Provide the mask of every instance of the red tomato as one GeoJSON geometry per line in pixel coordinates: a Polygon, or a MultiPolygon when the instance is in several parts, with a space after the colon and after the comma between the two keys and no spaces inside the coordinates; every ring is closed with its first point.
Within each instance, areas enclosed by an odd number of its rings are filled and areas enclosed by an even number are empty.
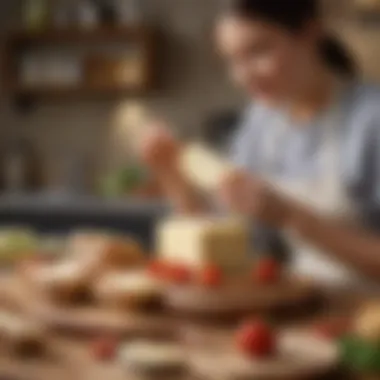
{"type": "Polygon", "coordinates": [[[96,359],[100,361],[106,361],[114,359],[116,355],[118,345],[116,339],[112,338],[113,337],[109,337],[107,338],[99,338],[92,342],[92,344],[91,349],[95,358],[96,359]]]}
{"type": "Polygon", "coordinates": [[[210,287],[218,287],[222,284],[223,280],[223,274],[221,270],[221,269],[216,266],[212,265],[209,265],[205,267],[201,273],[200,279],[200,283],[205,286],[210,287]]]}
{"type": "Polygon", "coordinates": [[[262,321],[258,320],[258,321],[249,322],[245,324],[238,330],[237,337],[237,344],[239,349],[245,354],[255,357],[268,357],[274,354],[276,346],[275,334],[271,328],[267,324],[262,321]]]}
{"type": "Polygon", "coordinates": [[[191,281],[192,277],[192,274],[190,269],[182,265],[174,265],[169,268],[169,270],[168,279],[177,284],[187,284],[191,281]]]}
{"type": "Polygon", "coordinates": [[[166,275],[166,271],[167,267],[165,263],[161,261],[156,260],[152,260],[148,265],[147,269],[149,274],[150,274],[155,277],[160,278],[164,278],[166,275]]]}
{"type": "Polygon", "coordinates": [[[259,284],[268,285],[276,283],[280,279],[281,273],[281,265],[276,260],[272,259],[263,259],[258,262],[255,266],[253,274],[254,278],[259,284]]]}

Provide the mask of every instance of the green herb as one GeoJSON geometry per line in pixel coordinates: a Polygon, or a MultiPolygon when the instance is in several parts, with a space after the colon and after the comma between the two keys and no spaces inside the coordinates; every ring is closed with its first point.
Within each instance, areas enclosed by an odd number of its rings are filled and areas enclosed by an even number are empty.
{"type": "Polygon", "coordinates": [[[374,373],[380,373],[380,347],[376,345],[353,336],[347,336],[339,341],[339,344],[341,359],[344,365],[354,370],[359,372],[374,373]]]}
{"type": "Polygon", "coordinates": [[[137,165],[124,168],[110,175],[103,180],[101,184],[101,191],[104,196],[111,197],[120,196],[132,192],[142,184],[143,184],[148,176],[148,174],[145,169],[137,165]]]}

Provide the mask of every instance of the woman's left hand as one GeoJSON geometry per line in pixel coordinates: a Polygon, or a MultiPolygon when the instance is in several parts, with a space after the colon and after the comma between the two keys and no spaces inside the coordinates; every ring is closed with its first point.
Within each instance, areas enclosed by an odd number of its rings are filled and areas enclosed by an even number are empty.
{"type": "Polygon", "coordinates": [[[290,220],[293,208],[293,204],[289,200],[282,196],[272,189],[263,181],[243,171],[234,171],[227,176],[222,183],[220,189],[220,195],[222,203],[227,206],[231,210],[240,214],[249,216],[271,225],[278,226],[284,226],[290,220]]]}

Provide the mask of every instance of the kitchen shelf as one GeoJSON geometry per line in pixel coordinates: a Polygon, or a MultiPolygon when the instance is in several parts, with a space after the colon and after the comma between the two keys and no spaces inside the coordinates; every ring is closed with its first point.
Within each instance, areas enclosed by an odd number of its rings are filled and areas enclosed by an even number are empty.
{"type": "Polygon", "coordinates": [[[143,43],[149,43],[152,37],[152,30],[146,27],[137,27],[121,28],[101,27],[103,28],[85,29],[74,28],[68,29],[51,29],[31,31],[29,30],[18,30],[9,33],[7,40],[14,45],[25,45],[46,43],[71,44],[77,44],[93,42],[123,41],[134,40],[143,43]]]}
{"type": "Polygon", "coordinates": [[[4,45],[2,73],[5,93],[11,97],[45,98],[86,97],[98,96],[141,95],[147,94],[155,85],[155,34],[152,29],[141,26],[124,28],[72,29],[49,29],[37,31],[19,30],[9,32],[5,38],[4,45]],[[83,50],[81,66],[80,65],[81,77],[74,85],[67,84],[45,83],[24,84],[21,75],[21,63],[24,56],[42,49],[46,51],[64,49],[83,50]],[[128,58],[117,58],[102,50],[97,53],[85,51],[91,43],[97,50],[114,45],[127,47],[131,46],[139,52],[138,61],[133,64],[139,67],[138,82],[131,82],[115,79],[115,70],[122,70],[117,65],[127,65],[128,58]],[[87,61],[95,57],[98,61],[95,74],[91,74],[91,69],[87,65],[87,61]],[[91,75],[97,77],[92,80],[91,75]],[[97,82],[101,77],[101,83],[97,82]]]}
{"type": "Polygon", "coordinates": [[[379,25],[380,23],[380,3],[378,0],[374,1],[375,0],[369,1],[355,0],[352,5],[352,9],[355,19],[359,22],[368,26],[379,25]]]}
{"type": "Polygon", "coordinates": [[[8,88],[8,92],[14,96],[23,97],[45,99],[50,97],[57,98],[65,98],[72,97],[76,98],[81,97],[94,97],[99,96],[103,97],[125,95],[142,96],[148,92],[150,88],[148,87],[139,86],[135,88],[123,86],[94,86],[83,84],[85,85],[67,86],[32,86],[14,85],[8,88]]]}
{"type": "Polygon", "coordinates": [[[380,24],[380,10],[378,9],[373,11],[367,10],[358,10],[356,13],[356,20],[363,24],[367,24],[367,26],[379,26],[380,24]]]}

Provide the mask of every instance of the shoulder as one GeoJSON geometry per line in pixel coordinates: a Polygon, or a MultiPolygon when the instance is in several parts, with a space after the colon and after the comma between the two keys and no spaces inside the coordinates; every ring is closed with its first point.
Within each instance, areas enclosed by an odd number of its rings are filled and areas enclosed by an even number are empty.
{"type": "Polygon", "coordinates": [[[236,130],[232,137],[232,146],[236,152],[236,150],[245,150],[252,140],[256,140],[261,134],[262,129],[268,124],[268,116],[267,111],[264,107],[259,104],[250,104],[245,108],[241,114],[236,130]]]}
{"type": "Polygon", "coordinates": [[[247,136],[257,136],[265,127],[273,115],[273,111],[262,105],[258,103],[247,105],[243,111],[240,118],[238,127],[235,134],[235,140],[245,140],[247,136]]]}
{"type": "Polygon", "coordinates": [[[346,99],[344,103],[344,115],[346,130],[353,140],[366,141],[370,140],[375,134],[376,136],[380,134],[380,87],[375,85],[362,83],[356,83],[351,85],[346,95],[346,99]]]}
{"type": "Polygon", "coordinates": [[[357,115],[363,117],[368,121],[375,119],[380,118],[380,86],[372,84],[360,83],[356,83],[352,85],[348,95],[349,95],[348,105],[349,105],[351,111],[357,115]]]}
{"type": "Polygon", "coordinates": [[[253,148],[256,143],[261,140],[262,132],[265,127],[268,123],[268,117],[267,112],[264,107],[258,104],[249,104],[244,110],[241,115],[236,131],[232,137],[229,148],[229,155],[231,160],[236,164],[240,166],[247,166],[251,161],[253,148]]]}
{"type": "Polygon", "coordinates": [[[364,103],[374,101],[379,101],[380,99],[380,86],[376,84],[373,84],[361,82],[357,82],[352,84],[352,88],[353,92],[357,97],[361,98],[364,103]]]}

